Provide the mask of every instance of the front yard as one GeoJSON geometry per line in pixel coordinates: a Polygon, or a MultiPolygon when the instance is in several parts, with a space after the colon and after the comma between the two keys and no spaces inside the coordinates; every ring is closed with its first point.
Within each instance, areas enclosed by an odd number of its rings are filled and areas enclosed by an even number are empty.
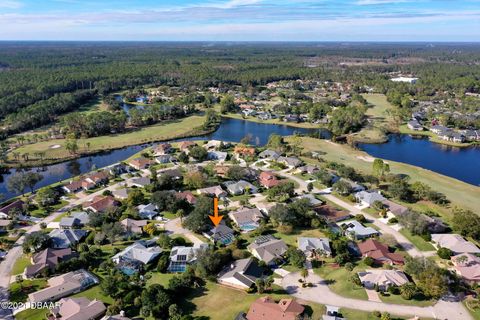
{"type": "Polygon", "coordinates": [[[399,232],[407,238],[418,250],[423,251],[435,251],[435,249],[433,245],[425,240],[421,237],[417,235],[412,235],[407,229],[403,228],[399,231],[399,232]]]}
{"type": "Polygon", "coordinates": [[[313,269],[319,275],[327,282],[330,289],[339,295],[349,298],[364,300],[368,300],[367,294],[364,288],[357,286],[350,281],[352,275],[357,272],[364,271],[365,267],[361,264],[355,267],[351,272],[343,267],[334,268],[328,265],[323,265],[322,267],[313,269]]]}

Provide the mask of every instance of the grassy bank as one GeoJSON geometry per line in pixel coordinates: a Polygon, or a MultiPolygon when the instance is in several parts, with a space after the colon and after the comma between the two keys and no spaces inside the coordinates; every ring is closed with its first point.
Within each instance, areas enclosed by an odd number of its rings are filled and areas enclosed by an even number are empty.
{"type": "MultiPolygon", "coordinates": [[[[475,213],[480,207],[480,188],[446,176],[421,168],[406,164],[387,160],[390,165],[391,172],[397,174],[402,173],[411,176],[411,182],[419,181],[428,184],[432,189],[442,193],[452,202],[452,206],[456,205],[462,207],[473,210],[475,213]]],[[[362,151],[356,150],[347,145],[336,144],[329,141],[310,138],[302,138],[304,151],[317,151],[326,152],[322,156],[325,160],[339,162],[353,167],[364,174],[372,174],[372,165],[371,161],[365,161],[373,159],[368,154],[362,151]]]]}
{"type": "MultiPolygon", "coordinates": [[[[34,159],[34,154],[40,152],[45,152],[45,156],[42,163],[45,164],[63,161],[87,154],[92,154],[102,151],[116,149],[128,146],[150,142],[167,140],[195,135],[204,133],[201,126],[204,122],[205,116],[196,115],[174,121],[164,122],[150,126],[141,128],[127,133],[96,137],[85,139],[78,139],[77,143],[79,148],[78,155],[72,156],[65,148],[65,139],[59,139],[39,142],[22,146],[13,151],[22,154],[29,153],[31,160],[25,163],[20,157],[20,161],[23,166],[28,165],[32,166],[39,165],[39,160],[34,159]]],[[[20,163],[14,161],[13,154],[9,153],[9,165],[14,166],[20,163]]]]}
{"type": "Polygon", "coordinates": [[[387,112],[394,107],[387,101],[385,94],[364,94],[363,97],[367,100],[369,107],[366,112],[368,123],[360,132],[353,134],[354,140],[360,143],[383,143],[388,140],[387,133],[395,127],[387,112]]]}
{"type": "Polygon", "coordinates": [[[249,116],[245,117],[239,114],[235,113],[226,113],[228,114],[224,114],[220,115],[224,118],[227,118],[243,120],[248,121],[265,124],[272,124],[289,126],[293,127],[311,129],[320,128],[320,125],[307,122],[302,122],[298,123],[292,122],[285,122],[278,119],[261,120],[256,117],[249,116]]]}

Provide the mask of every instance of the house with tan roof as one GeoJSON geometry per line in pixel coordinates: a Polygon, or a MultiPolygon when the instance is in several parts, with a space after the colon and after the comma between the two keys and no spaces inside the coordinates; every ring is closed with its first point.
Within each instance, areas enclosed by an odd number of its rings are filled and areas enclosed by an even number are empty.
{"type": "Polygon", "coordinates": [[[73,271],[65,274],[50,278],[48,281],[48,287],[29,294],[28,298],[30,302],[42,302],[55,301],[69,295],[83,291],[91,286],[99,283],[99,280],[95,276],[83,269],[73,271]]]}
{"type": "Polygon", "coordinates": [[[130,160],[128,163],[128,165],[137,170],[140,170],[148,168],[153,162],[152,160],[142,157],[141,157],[130,160]]]}
{"type": "Polygon", "coordinates": [[[24,276],[27,278],[32,278],[38,275],[47,269],[53,271],[59,263],[63,261],[67,261],[72,258],[78,256],[70,248],[60,249],[54,249],[48,248],[44,250],[32,255],[31,261],[32,265],[26,267],[24,271],[24,276]]]}
{"type": "Polygon", "coordinates": [[[409,282],[408,278],[406,276],[403,272],[396,270],[373,269],[371,270],[367,270],[364,272],[360,272],[358,273],[360,280],[365,288],[372,289],[377,287],[382,291],[387,291],[389,287],[396,286],[398,287],[409,282]]]}
{"type": "Polygon", "coordinates": [[[387,246],[384,245],[378,241],[373,239],[369,239],[363,242],[357,244],[362,257],[370,257],[374,259],[375,263],[380,264],[400,265],[404,264],[404,259],[402,255],[395,253],[390,252],[387,246]]]}
{"type": "Polygon", "coordinates": [[[246,316],[246,320],[270,320],[274,319],[291,320],[299,320],[305,309],[304,307],[293,299],[281,299],[278,303],[274,300],[268,296],[260,298],[253,302],[246,316]]]}
{"type": "Polygon", "coordinates": [[[347,211],[341,210],[329,205],[320,205],[322,206],[317,206],[312,209],[319,215],[319,216],[324,217],[325,220],[330,223],[335,222],[339,222],[350,218],[351,216],[349,212],[347,211]]]}
{"type": "Polygon", "coordinates": [[[228,216],[229,216],[232,221],[243,231],[247,232],[248,231],[252,231],[258,227],[263,216],[262,212],[256,208],[251,209],[249,208],[243,208],[236,211],[229,212],[228,216]]]}
{"type": "Polygon", "coordinates": [[[464,254],[459,254],[452,257],[451,256],[451,260],[455,268],[456,273],[460,275],[467,283],[471,284],[480,283],[480,258],[470,253],[462,253],[464,254]]]}
{"type": "Polygon", "coordinates": [[[129,234],[142,234],[143,232],[143,227],[147,225],[148,221],[146,220],[136,220],[128,218],[127,218],[121,221],[120,222],[125,229],[128,235],[129,234]]]}
{"type": "Polygon", "coordinates": [[[76,298],[64,298],[59,301],[57,306],[51,309],[51,315],[53,319],[70,320],[89,320],[96,319],[104,315],[106,311],[106,307],[102,301],[94,299],[95,300],[90,300],[84,297],[80,297],[76,298]]]}
{"type": "Polygon", "coordinates": [[[198,189],[197,192],[199,195],[205,195],[214,196],[218,198],[226,197],[227,196],[227,192],[226,192],[221,188],[222,187],[218,185],[216,186],[208,187],[206,188],[198,189]]]}
{"type": "Polygon", "coordinates": [[[432,241],[437,248],[441,247],[450,249],[453,253],[457,254],[464,253],[469,253],[476,254],[480,253],[480,249],[474,244],[464,239],[461,235],[457,234],[431,234],[432,241]]]}
{"type": "Polygon", "coordinates": [[[154,151],[155,156],[164,155],[165,155],[172,152],[173,151],[172,146],[170,143],[161,143],[159,144],[153,148],[153,153],[154,151]]]}

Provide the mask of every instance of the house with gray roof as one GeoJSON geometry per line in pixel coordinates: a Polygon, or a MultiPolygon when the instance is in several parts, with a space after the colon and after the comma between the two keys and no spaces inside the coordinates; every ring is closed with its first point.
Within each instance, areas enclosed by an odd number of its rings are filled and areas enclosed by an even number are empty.
{"type": "Polygon", "coordinates": [[[222,244],[227,245],[231,243],[233,241],[235,237],[234,235],[234,231],[223,223],[220,223],[215,227],[208,231],[203,233],[204,236],[210,240],[216,243],[216,242],[220,242],[222,244]]]}
{"type": "Polygon", "coordinates": [[[51,242],[51,247],[56,249],[69,248],[76,245],[78,243],[89,233],[85,230],[77,229],[53,229],[49,234],[51,242]]]}
{"type": "Polygon", "coordinates": [[[64,298],[59,301],[57,306],[51,309],[51,313],[48,319],[75,320],[87,320],[96,319],[104,315],[107,309],[103,302],[99,300],[90,300],[84,297],[80,297],[76,298],[64,298]]]}
{"type": "Polygon", "coordinates": [[[268,159],[277,160],[280,156],[280,154],[273,150],[272,150],[266,149],[268,150],[265,150],[260,153],[259,154],[259,158],[264,159],[268,159]]]}
{"type": "Polygon", "coordinates": [[[329,239],[327,238],[300,237],[298,237],[297,240],[298,248],[304,253],[307,258],[314,258],[318,256],[325,256],[329,257],[332,253],[329,243],[329,239]]]}
{"type": "Polygon", "coordinates": [[[221,284],[227,286],[239,289],[247,290],[254,285],[256,280],[262,277],[263,269],[259,267],[257,263],[253,258],[247,258],[234,261],[226,267],[219,273],[217,281],[221,284]]]}
{"type": "Polygon", "coordinates": [[[303,162],[299,159],[295,157],[284,157],[282,156],[278,158],[277,161],[291,167],[295,167],[294,168],[301,166],[303,162]]]}
{"type": "Polygon", "coordinates": [[[259,259],[263,261],[268,265],[273,265],[278,261],[276,260],[282,259],[288,248],[284,241],[272,237],[270,238],[265,238],[265,241],[262,241],[263,238],[258,239],[247,247],[248,251],[252,253],[252,255],[259,259]]]}
{"type": "Polygon", "coordinates": [[[296,200],[307,199],[308,199],[310,203],[310,205],[315,206],[313,207],[323,205],[323,201],[318,199],[312,194],[305,194],[298,196],[292,199],[296,200]]]}
{"type": "Polygon", "coordinates": [[[318,167],[310,165],[304,165],[306,166],[302,166],[298,167],[298,171],[301,173],[308,174],[313,174],[319,171],[320,169],[318,167]]]}
{"type": "Polygon", "coordinates": [[[364,239],[379,235],[380,233],[375,229],[371,227],[366,227],[362,224],[359,222],[355,220],[350,220],[352,221],[347,221],[340,224],[346,236],[352,239],[361,240],[359,239],[364,239]]]}
{"type": "Polygon", "coordinates": [[[362,204],[362,205],[370,207],[375,201],[379,201],[382,202],[386,200],[386,198],[382,196],[380,192],[372,191],[361,191],[354,194],[356,201],[362,204]]]}
{"type": "Polygon", "coordinates": [[[251,231],[255,229],[259,226],[261,219],[264,217],[262,213],[259,209],[255,208],[249,209],[251,208],[244,208],[236,211],[231,212],[230,211],[228,215],[233,222],[243,231],[246,232],[251,231]]]}
{"type": "Polygon", "coordinates": [[[208,244],[203,244],[199,246],[188,247],[184,246],[176,246],[171,249],[169,258],[170,262],[168,269],[169,272],[184,272],[188,265],[192,264],[196,261],[197,255],[199,251],[204,249],[204,248],[208,247],[208,244]]]}
{"type": "Polygon", "coordinates": [[[343,181],[349,184],[351,188],[353,193],[363,191],[367,189],[363,186],[353,181],[347,179],[341,178],[340,177],[339,181],[343,181]]]}
{"type": "Polygon", "coordinates": [[[137,208],[139,215],[142,219],[147,219],[151,220],[156,216],[159,214],[158,211],[157,206],[151,203],[145,205],[144,204],[138,205],[137,208]]]}
{"type": "Polygon", "coordinates": [[[88,213],[84,212],[75,212],[70,215],[70,216],[62,218],[59,223],[59,227],[63,229],[69,229],[81,227],[85,226],[89,221],[89,217],[88,213]]]}
{"type": "Polygon", "coordinates": [[[239,195],[244,194],[248,191],[249,194],[253,194],[258,192],[258,189],[252,184],[246,181],[242,180],[241,180],[237,182],[230,181],[232,182],[227,182],[223,185],[225,185],[228,192],[232,195],[239,195]]]}
{"type": "Polygon", "coordinates": [[[151,184],[151,182],[150,178],[146,177],[140,177],[132,179],[130,184],[133,186],[139,187],[143,188],[151,184]]]}
{"type": "Polygon", "coordinates": [[[227,152],[217,151],[209,151],[207,154],[207,159],[209,160],[213,160],[217,161],[222,162],[226,161],[228,154],[227,152]]]}
{"type": "Polygon", "coordinates": [[[112,195],[117,199],[124,200],[128,198],[128,194],[130,193],[130,189],[125,188],[121,188],[123,189],[120,189],[112,191],[112,195]]]}

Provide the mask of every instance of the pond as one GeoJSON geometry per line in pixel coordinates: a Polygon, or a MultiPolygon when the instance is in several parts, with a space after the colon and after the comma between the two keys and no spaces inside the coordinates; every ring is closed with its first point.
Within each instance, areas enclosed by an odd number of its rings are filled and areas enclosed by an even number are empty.
{"type": "Polygon", "coordinates": [[[398,134],[394,134],[389,136],[388,142],[381,144],[360,144],[359,147],[371,155],[375,157],[406,163],[434,171],[447,176],[478,186],[480,185],[480,147],[476,146],[472,147],[460,148],[430,142],[427,137],[422,137],[398,134]]]}
{"type": "MultiPolygon", "coordinates": [[[[42,187],[48,185],[88,172],[92,170],[110,165],[124,160],[136,153],[147,147],[156,144],[142,144],[105,152],[60,163],[46,166],[43,168],[31,168],[32,171],[40,172],[44,177],[42,181],[37,184],[36,188],[42,187]]],[[[257,145],[263,145],[267,143],[270,134],[275,133],[284,136],[292,135],[296,132],[303,134],[313,133],[316,129],[309,129],[295,128],[290,126],[258,123],[234,119],[224,119],[218,129],[211,134],[183,139],[173,140],[171,141],[210,139],[238,142],[248,134],[251,136],[251,143],[257,145]]],[[[14,169],[8,174],[1,175],[0,186],[0,193],[7,199],[17,195],[7,190],[7,182],[9,178],[16,170],[14,169]]],[[[321,131],[321,135],[326,138],[330,138],[327,131],[321,131]]]]}

